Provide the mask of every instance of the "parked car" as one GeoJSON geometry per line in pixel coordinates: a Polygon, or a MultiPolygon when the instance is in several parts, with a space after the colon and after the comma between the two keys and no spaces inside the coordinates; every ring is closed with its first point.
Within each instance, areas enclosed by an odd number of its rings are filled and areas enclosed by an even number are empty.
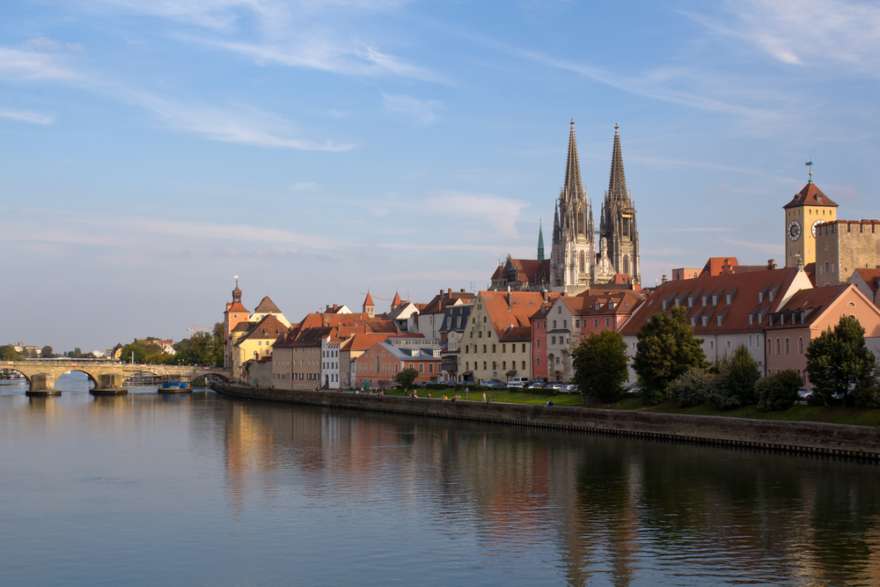
{"type": "Polygon", "coordinates": [[[544,389],[545,389],[557,392],[562,392],[564,384],[557,382],[550,382],[545,385],[544,389]]]}
{"type": "Polygon", "coordinates": [[[571,393],[573,394],[580,393],[580,389],[578,385],[576,384],[565,384],[562,391],[564,393],[571,393]]]}
{"type": "Polygon", "coordinates": [[[502,389],[506,387],[505,383],[501,381],[496,379],[486,380],[481,382],[481,386],[493,389],[502,389]]]}
{"type": "Polygon", "coordinates": [[[508,379],[506,386],[509,389],[524,389],[528,382],[528,378],[524,377],[513,377],[508,379]]]}
{"type": "Polygon", "coordinates": [[[547,384],[545,383],[547,382],[539,381],[533,381],[526,386],[526,389],[531,390],[543,390],[547,384]]]}

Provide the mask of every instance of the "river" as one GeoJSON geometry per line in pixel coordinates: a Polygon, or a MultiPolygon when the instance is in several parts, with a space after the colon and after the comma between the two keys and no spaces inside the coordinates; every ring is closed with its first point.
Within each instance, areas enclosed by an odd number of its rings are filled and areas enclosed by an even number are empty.
{"type": "Polygon", "coordinates": [[[465,423],[225,400],[208,391],[166,398],[146,389],[121,397],[91,398],[84,381],[68,380],[62,397],[29,400],[20,388],[0,385],[0,585],[420,585],[880,585],[880,467],[815,458],[465,423]]]}

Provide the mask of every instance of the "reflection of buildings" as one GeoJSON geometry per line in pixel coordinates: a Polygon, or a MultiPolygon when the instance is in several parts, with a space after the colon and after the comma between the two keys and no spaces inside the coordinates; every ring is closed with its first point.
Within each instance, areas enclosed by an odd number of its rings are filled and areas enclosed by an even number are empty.
{"type": "Polygon", "coordinates": [[[245,507],[249,483],[274,493],[278,484],[292,484],[308,498],[347,508],[355,495],[359,504],[390,504],[404,515],[427,516],[429,524],[451,534],[474,533],[480,551],[508,557],[558,556],[557,568],[571,586],[595,581],[625,586],[637,581],[718,583],[747,582],[802,582],[806,584],[877,584],[880,499],[877,471],[857,464],[605,437],[587,437],[461,422],[442,422],[383,415],[325,411],[317,408],[225,403],[226,470],[230,499],[237,510],[245,507]]]}

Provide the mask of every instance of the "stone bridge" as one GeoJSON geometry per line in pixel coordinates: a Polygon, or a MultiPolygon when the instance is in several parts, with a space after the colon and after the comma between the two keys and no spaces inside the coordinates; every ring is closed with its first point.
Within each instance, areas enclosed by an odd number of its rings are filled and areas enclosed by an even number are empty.
{"type": "Polygon", "coordinates": [[[134,364],[108,360],[50,359],[35,359],[18,361],[0,361],[0,370],[7,370],[19,373],[27,379],[30,393],[51,395],[57,393],[54,386],[56,379],[68,373],[81,372],[88,376],[93,383],[96,390],[112,393],[123,391],[128,380],[135,376],[150,375],[157,377],[177,377],[192,380],[200,377],[228,379],[229,374],[225,369],[194,366],[143,364],[134,364]]]}

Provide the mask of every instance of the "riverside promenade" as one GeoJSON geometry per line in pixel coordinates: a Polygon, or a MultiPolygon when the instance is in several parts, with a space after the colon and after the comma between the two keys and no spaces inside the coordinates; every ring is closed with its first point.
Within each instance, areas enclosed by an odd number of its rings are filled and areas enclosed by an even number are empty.
{"type": "Polygon", "coordinates": [[[238,384],[218,383],[212,387],[219,393],[229,398],[310,405],[331,408],[361,410],[427,417],[476,421],[497,424],[564,430],[582,433],[618,435],[659,440],[842,457],[880,462],[880,428],[873,427],[807,422],[772,421],[730,417],[671,414],[564,406],[548,406],[416,398],[407,398],[338,392],[295,391],[254,388],[238,384]]]}

